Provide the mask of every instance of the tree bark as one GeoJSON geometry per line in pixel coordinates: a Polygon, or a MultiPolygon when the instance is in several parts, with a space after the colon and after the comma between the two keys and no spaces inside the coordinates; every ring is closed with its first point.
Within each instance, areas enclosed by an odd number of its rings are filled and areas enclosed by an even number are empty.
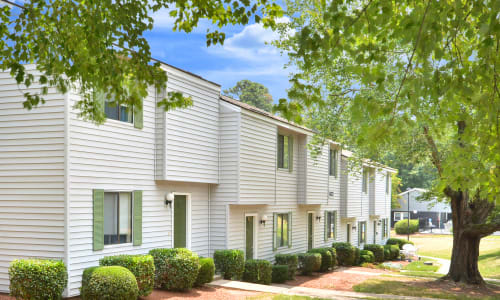
{"type": "Polygon", "coordinates": [[[448,273],[443,279],[450,279],[456,282],[464,282],[470,284],[483,285],[484,281],[478,269],[478,263],[480,239],[480,236],[472,236],[465,234],[460,226],[454,226],[453,229],[454,233],[453,238],[453,246],[450,269],[448,273]]]}

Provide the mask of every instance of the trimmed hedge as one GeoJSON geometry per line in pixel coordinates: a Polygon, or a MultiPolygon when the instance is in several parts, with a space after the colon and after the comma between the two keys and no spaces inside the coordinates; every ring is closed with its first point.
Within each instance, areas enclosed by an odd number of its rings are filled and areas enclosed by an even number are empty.
{"type": "Polygon", "coordinates": [[[336,251],[337,260],[339,265],[342,266],[351,266],[356,265],[356,262],[355,247],[350,244],[351,243],[345,242],[336,242],[338,243],[333,243],[332,246],[336,251]]]}
{"type": "Polygon", "coordinates": [[[189,250],[184,248],[175,248],[173,249],[161,248],[152,250],[148,253],[153,256],[155,268],[155,287],[170,290],[188,290],[192,288],[197,278],[200,265],[198,256],[189,250]]]}
{"type": "Polygon", "coordinates": [[[241,279],[245,268],[245,264],[244,253],[242,250],[216,250],[214,253],[214,261],[216,269],[221,273],[224,279],[234,279],[238,280],[241,279]]]}
{"type": "Polygon", "coordinates": [[[384,259],[387,260],[395,260],[399,258],[400,250],[398,246],[399,245],[385,245],[384,248],[384,259]]]}
{"type": "Polygon", "coordinates": [[[354,259],[355,265],[360,265],[361,263],[360,251],[362,251],[357,247],[356,246],[354,250],[355,256],[355,261],[354,259]]]}
{"type": "Polygon", "coordinates": [[[409,228],[408,227],[408,221],[409,220],[405,219],[399,221],[395,223],[394,228],[395,226],[395,232],[398,234],[408,234],[408,233],[412,234],[418,232],[419,224],[419,220],[417,219],[410,219],[409,228]]]}
{"type": "Polygon", "coordinates": [[[332,247],[324,247],[329,250],[332,256],[332,264],[331,266],[332,270],[336,267],[338,263],[337,262],[337,258],[336,249],[332,247]]]}
{"type": "Polygon", "coordinates": [[[269,285],[272,281],[272,266],[270,262],[266,260],[256,259],[250,259],[245,262],[245,268],[243,276],[243,281],[255,283],[269,285]]]}
{"type": "Polygon", "coordinates": [[[288,280],[292,280],[295,279],[295,275],[297,270],[298,262],[298,256],[294,254],[276,254],[275,256],[275,260],[277,265],[287,265],[288,267],[288,280]]]}
{"type": "Polygon", "coordinates": [[[10,295],[17,298],[28,299],[61,299],[63,292],[67,285],[67,272],[65,264],[61,261],[55,260],[29,259],[17,259],[11,262],[8,271],[10,282],[10,295]]]}
{"type": "Polygon", "coordinates": [[[368,250],[360,250],[360,264],[367,263],[373,263],[375,260],[374,253],[368,250]]]}
{"type": "Polygon", "coordinates": [[[99,260],[99,264],[102,266],[121,266],[126,268],[131,271],[134,275],[136,279],[139,290],[139,296],[146,296],[152,293],[154,287],[155,269],[153,257],[150,255],[118,255],[116,256],[111,256],[105,257],[99,260]]]}
{"type": "Polygon", "coordinates": [[[199,259],[200,267],[197,278],[195,284],[195,286],[200,286],[206,283],[212,282],[214,277],[215,271],[215,266],[214,262],[212,258],[201,258],[199,259]]]}
{"type": "Polygon", "coordinates": [[[136,300],[139,294],[139,289],[135,277],[132,272],[125,268],[120,266],[102,266],[98,267],[92,267],[84,270],[82,279],[81,296],[82,300],[97,300],[101,299],[116,300],[136,300]]]}
{"type": "Polygon", "coordinates": [[[322,272],[327,272],[333,265],[332,259],[332,255],[331,251],[327,248],[316,248],[309,250],[308,253],[319,253],[321,256],[321,263],[319,271],[322,272]]]}
{"type": "Polygon", "coordinates": [[[297,255],[298,257],[299,265],[299,269],[303,275],[311,275],[313,271],[314,272],[319,271],[321,267],[321,254],[317,253],[301,253],[297,255]]]}
{"type": "Polygon", "coordinates": [[[374,256],[375,262],[384,262],[384,248],[382,245],[374,244],[367,244],[365,245],[364,246],[364,250],[368,250],[372,252],[374,256]]]}
{"type": "Polygon", "coordinates": [[[272,268],[272,282],[275,283],[283,283],[287,281],[289,277],[289,266],[287,265],[273,265],[272,268]]]}
{"type": "Polygon", "coordinates": [[[399,249],[401,250],[403,246],[403,245],[407,244],[411,244],[413,245],[414,243],[410,241],[404,239],[396,238],[390,238],[386,241],[386,245],[398,245],[399,249]]]}

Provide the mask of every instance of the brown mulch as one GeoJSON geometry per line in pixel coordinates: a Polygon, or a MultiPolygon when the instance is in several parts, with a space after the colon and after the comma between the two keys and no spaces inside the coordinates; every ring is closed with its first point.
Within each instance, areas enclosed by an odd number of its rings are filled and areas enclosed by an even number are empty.
{"type": "MultiPolygon", "coordinates": [[[[242,300],[251,297],[265,295],[269,295],[260,292],[256,292],[246,291],[228,288],[217,287],[217,288],[205,286],[196,288],[186,292],[175,292],[160,290],[154,290],[152,294],[146,297],[139,299],[148,300],[160,300],[167,299],[172,300],[189,299],[224,300],[233,300],[231,299],[242,300]]],[[[14,300],[16,299],[5,294],[0,293],[0,300],[14,300]]],[[[74,297],[70,300],[80,300],[80,297],[74,297]]]]}

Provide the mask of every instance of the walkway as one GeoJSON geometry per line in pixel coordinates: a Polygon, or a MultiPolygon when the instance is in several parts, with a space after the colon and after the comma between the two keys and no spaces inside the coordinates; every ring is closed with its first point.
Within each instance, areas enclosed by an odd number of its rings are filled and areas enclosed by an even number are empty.
{"type": "Polygon", "coordinates": [[[328,299],[350,300],[357,299],[375,298],[380,299],[418,300],[435,300],[438,298],[428,298],[392,295],[367,293],[363,293],[323,289],[311,288],[296,286],[292,286],[280,284],[270,285],[265,285],[236,281],[224,280],[220,279],[212,282],[209,285],[213,286],[237,289],[251,291],[256,291],[266,293],[289,295],[306,296],[323,298],[328,299]]]}

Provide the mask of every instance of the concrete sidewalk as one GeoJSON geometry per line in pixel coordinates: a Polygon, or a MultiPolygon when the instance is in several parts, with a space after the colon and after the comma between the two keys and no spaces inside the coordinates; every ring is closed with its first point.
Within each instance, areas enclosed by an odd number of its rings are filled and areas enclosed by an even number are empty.
{"type": "Polygon", "coordinates": [[[210,283],[208,285],[216,287],[221,287],[260,292],[267,293],[289,295],[316,297],[328,299],[350,300],[355,299],[365,299],[369,298],[386,299],[413,300],[435,300],[438,298],[428,298],[404,296],[382,294],[364,293],[342,291],[295,286],[283,285],[284,284],[265,285],[236,281],[224,280],[217,280],[210,283]]]}

